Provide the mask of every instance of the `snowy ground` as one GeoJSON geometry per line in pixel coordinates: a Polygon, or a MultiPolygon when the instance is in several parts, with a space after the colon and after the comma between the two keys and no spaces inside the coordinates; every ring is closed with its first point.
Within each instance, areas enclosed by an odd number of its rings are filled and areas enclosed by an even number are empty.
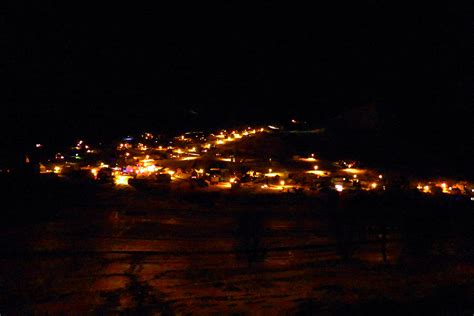
{"type": "Polygon", "coordinates": [[[348,314],[372,311],[391,313],[406,311],[415,306],[429,312],[432,308],[466,312],[464,295],[474,297],[473,285],[474,265],[450,260],[400,265],[399,260],[399,245],[395,237],[388,245],[388,262],[383,264],[378,242],[368,242],[360,245],[351,262],[342,261],[323,217],[309,204],[282,203],[250,206],[222,197],[212,200],[182,195],[159,196],[134,192],[128,189],[101,192],[96,205],[63,205],[61,215],[51,220],[7,226],[0,233],[2,252],[0,259],[1,283],[0,314],[59,314],[119,313],[164,314],[292,314],[297,313],[348,314]],[[463,288],[462,292],[449,295],[440,294],[453,288],[463,288]]]}

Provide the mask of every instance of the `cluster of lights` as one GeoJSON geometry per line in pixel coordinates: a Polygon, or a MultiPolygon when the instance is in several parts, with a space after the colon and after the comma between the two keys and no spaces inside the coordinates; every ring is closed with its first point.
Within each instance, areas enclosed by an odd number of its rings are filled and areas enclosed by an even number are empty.
{"type": "Polygon", "coordinates": [[[255,134],[259,132],[264,132],[264,128],[257,129],[253,129],[249,127],[241,132],[235,130],[228,134],[226,130],[221,131],[218,135],[213,135],[218,139],[215,141],[215,145],[221,145],[241,139],[245,136],[249,136],[255,134]]]}
{"type": "MultiPolygon", "coordinates": [[[[236,141],[260,132],[265,132],[264,128],[258,129],[249,127],[245,129],[228,131],[223,129],[217,135],[211,134],[210,140],[203,137],[201,132],[195,138],[191,132],[175,137],[176,141],[188,142],[176,147],[165,145],[156,146],[157,140],[153,146],[149,147],[150,142],[138,143],[135,150],[146,151],[152,149],[163,151],[164,150],[172,150],[171,158],[182,161],[199,159],[201,152],[206,152],[214,146],[236,141]],[[196,143],[188,143],[196,140],[196,143]]],[[[368,170],[360,169],[356,163],[341,161],[335,174],[347,173],[342,175],[343,180],[334,179],[336,183],[333,188],[337,191],[351,190],[352,187],[360,189],[362,184],[364,190],[385,189],[385,183],[383,174],[374,174],[368,170]]],[[[157,167],[148,154],[145,159],[139,160],[142,155],[138,154],[132,158],[134,162],[122,171],[118,166],[112,174],[117,185],[125,185],[133,175],[147,176],[160,172],[164,172],[162,167],[157,167]]],[[[449,185],[445,182],[428,182],[428,184],[418,184],[417,188],[424,193],[434,193],[439,192],[454,193],[467,188],[459,185],[449,185]]],[[[324,163],[322,167],[317,163],[316,155],[312,153],[303,158],[295,157],[295,159],[308,163],[306,174],[312,174],[320,177],[328,177],[331,172],[320,169],[324,169],[324,163]]],[[[258,176],[264,176],[268,178],[275,178],[274,184],[262,184],[260,188],[281,189],[288,186],[284,180],[278,180],[285,175],[270,168],[267,173],[263,172],[258,176]]],[[[55,157],[57,165],[50,167],[45,172],[60,174],[63,170],[64,165],[59,161],[66,159],[58,152],[55,157]]],[[[116,150],[124,150],[121,157],[130,157],[131,153],[127,150],[135,146],[127,142],[132,139],[123,139],[124,142],[119,144],[116,150]]],[[[74,146],[78,151],[90,153],[94,151],[81,140],[74,146]]],[[[100,169],[110,167],[102,162],[98,167],[90,168],[92,174],[96,179],[100,169]]],[[[203,169],[194,169],[198,175],[194,174],[195,178],[205,175],[203,169]]],[[[142,138],[149,140],[154,138],[152,133],[143,133],[142,138]]],[[[232,177],[225,185],[237,184],[238,178],[232,177]]],[[[232,162],[235,158],[217,157],[220,161],[232,162]]],[[[175,171],[168,169],[167,173],[171,176],[175,175],[175,171]]],[[[71,158],[82,159],[76,152],[71,158]]],[[[269,125],[270,130],[280,128],[269,125]]],[[[44,145],[36,144],[37,149],[44,145]]],[[[130,163],[132,159],[125,160],[130,163]]]]}

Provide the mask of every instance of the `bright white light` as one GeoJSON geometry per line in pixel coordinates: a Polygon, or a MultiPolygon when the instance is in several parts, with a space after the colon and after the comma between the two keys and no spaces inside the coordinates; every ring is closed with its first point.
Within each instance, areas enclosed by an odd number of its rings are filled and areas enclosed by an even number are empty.
{"type": "Polygon", "coordinates": [[[128,181],[131,177],[132,176],[120,175],[116,175],[115,177],[115,181],[114,181],[116,185],[128,185],[128,181]]]}
{"type": "Polygon", "coordinates": [[[342,192],[343,190],[343,186],[339,184],[337,184],[336,186],[335,184],[335,188],[338,192],[342,192]]]}

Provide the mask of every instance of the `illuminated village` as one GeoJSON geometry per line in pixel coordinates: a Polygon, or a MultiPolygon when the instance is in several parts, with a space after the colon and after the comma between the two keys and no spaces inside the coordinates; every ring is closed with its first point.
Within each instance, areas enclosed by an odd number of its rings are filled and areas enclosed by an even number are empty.
{"type": "Polygon", "coordinates": [[[114,184],[118,187],[155,188],[167,188],[176,190],[233,191],[252,193],[293,193],[316,194],[329,191],[344,193],[367,191],[379,192],[392,189],[403,190],[415,189],[421,192],[434,195],[443,194],[469,198],[474,201],[474,184],[467,181],[446,178],[430,179],[419,179],[405,175],[401,178],[396,170],[383,172],[369,167],[358,161],[348,160],[328,161],[319,157],[317,152],[292,153],[291,157],[273,157],[271,148],[264,148],[269,135],[278,135],[286,132],[280,127],[269,125],[263,126],[221,130],[208,134],[201,132],[189,132],[173,137],[166,138],[147,132],[137,136],[128,136],[108,146],[103,145],[96,148],[82,140],[67,150],[56,155],[40,164],[40,173],[46,174],[50,173],[70,179],[87,179],[106,184],[114,184]]]}
{"type": "Polygon", "coordinates": [[[352,315],[474,315],[474,122],[472,62],[472,7],[457,1],[420,5],[378,1],[354,2],[352,7],[335,2],[255,2],[220,1],[216,3],[163,1],[145,5],[95,2],[90,6],[78,1],[9,1],[2,23],[2,102],[0,148],[0,315],[352,315]]]}

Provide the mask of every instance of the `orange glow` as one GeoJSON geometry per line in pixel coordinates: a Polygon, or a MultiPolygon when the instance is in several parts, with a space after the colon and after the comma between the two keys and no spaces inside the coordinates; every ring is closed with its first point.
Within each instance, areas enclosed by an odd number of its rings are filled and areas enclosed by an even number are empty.
{"type": "Polygon", "coordinates": [[[347,169],[343,169],[342,171],[353,174],[360,174],[365,172],[365,170],[353,168],[345,168],[347,169]]]}
{"type": "Polygon", "coordinates": [[[307,158],[299,158],[298,160],[306,162],[313,162],[318,161],[313,157],[309,157],[307,158]]]}
{"type": "Polygon", "coordinates": [[[306,171],[306,173],[321,176],[329,175],[329,172],[328,171],[318,170],[308,170],[310,171],[306,171]]]}

